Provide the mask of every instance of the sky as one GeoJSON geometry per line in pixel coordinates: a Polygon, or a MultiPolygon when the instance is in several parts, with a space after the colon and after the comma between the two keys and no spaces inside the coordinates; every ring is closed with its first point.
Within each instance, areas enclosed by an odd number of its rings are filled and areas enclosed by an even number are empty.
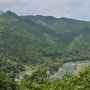
{"type": "Polygon", "coordinates": [[[62,17],[67,17],[76,19],[85,20],[89,20],[90,22],[90,0],[0,0],[0,10],[1,10],[5,11],[10,10],[14,12],[19,15],[42,15],[47,16],[62,17]]]}

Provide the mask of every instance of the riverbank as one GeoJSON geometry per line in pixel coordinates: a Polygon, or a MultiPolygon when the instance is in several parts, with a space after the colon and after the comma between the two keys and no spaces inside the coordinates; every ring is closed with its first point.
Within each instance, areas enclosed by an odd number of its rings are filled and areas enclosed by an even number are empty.
{"type": "Polygon", "coordinates": [[[82,61],[70,62],[64,63],[62,67],[59,68],[58,72],[57,72],[52,75],[51,74],[51,79],[53,79],[62,78],[65,73],[69,73],[76,74],[83,70],[88,66],[89,66],[90,62],[90,60],[86,60],[82,61]]]}

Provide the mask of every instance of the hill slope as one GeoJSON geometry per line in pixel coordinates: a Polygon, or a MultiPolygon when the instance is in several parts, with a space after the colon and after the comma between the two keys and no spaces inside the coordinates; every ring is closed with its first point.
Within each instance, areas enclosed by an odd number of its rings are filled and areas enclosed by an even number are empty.
{"type": "Polygon", "coordinates": [[[27,19],[31,21],[31,20],[36,23],[43,26],[50,28],[52,27],[53,23],[55,23],[58,19],[54,17],[50,16],[43,16],[39,15],[33,16],[34,15],[29,15],[27,16],[22,16],[22,18],[27,19]]]}
{"type": "Polygon", "coordinates": [[[45,62],[44,58],[46,57],[48,60],[48,57],[52,57],[50,58],[56,57],[57,59],[57,54],[59,54],[59,43],[57,44],[56,45],[57,41],[56,39],[60,40],[59,39],[58,34],[50,29],[43,26],[37,24],[29,20],[27,20],[23,19],[12,12],[10,11],[7,12],[0,16],[0,28],[1,26],[0,31],[0,48],[9,55],[19,58],[22,61],[20,62],[26,63],[28,62],[34,64],[38,63],[42,63],[45,62]]]}
{"type": "Polygon", "coordinates": [[[86,58],[89,58],[90,40],[90,22],[83,21],[66,18],[56,18],[49,16],[39,16],[41,15],[33,16],[19,16],[14,13],[10,11],[7,12],[0,16],[0,49],[5,52],[9,55],[15,57],[19,59],[21,63],[26,63],[36,65],[34,64],[39,64],[55,62],[58,61],[58,62],[67,61],[73,61],[72,57],[75,57],[76,61],[79,57],[79,59],[83,59],[85,57],[81,57],[85,55],[86,58]],[[82,39],[79,37],[82,36],[82,39]],[[82,34],[84,35],[81,35],[82,34]]]}

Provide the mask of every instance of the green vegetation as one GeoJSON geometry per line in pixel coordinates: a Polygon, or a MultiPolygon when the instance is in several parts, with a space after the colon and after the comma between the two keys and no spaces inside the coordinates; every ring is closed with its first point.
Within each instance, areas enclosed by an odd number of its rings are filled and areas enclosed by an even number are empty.
{"type": "Polygon", "coordinates": [[[56,18],[49,16],[39,16],[41,15],[33,16],[19,16],[14,13],[10,11],[5,12],[7,13],[2,13],[0,16],[0,90],[89,90],[90,88],[90,71],[90,67],[89,67],[83,72],[82,72],[75,76],[76,75],[66,74],[62,79],[56,80],[54,81],[49,79],[50,75],[53,74],[58,71],[59,67],[62,66],[63,63],[72,61],[85,60],[89,60],[90,58],[90,22],[71,19],[63,17],[64,18],[56,18]],[[29,74],[31,75],[25,75],[21,81],[19,82],[15,82],[14,80],[16,76],[17,78],[20,74],[23,75],[29,71],[33,71],[34,72],[29,74]]]}
{"type": "Polygon", "coordinates": [[[64,18],[60,18],[60,19],[48,16],[47,17],[41,16],[24,16],[22,17],[18,16],[12,12],[10,11],[7,12],[0,16],[0,49],[8,55],[16,58],[20,60],[18,61],[23,64],[35,65],[42,64],[49,65],[47,64],[58,62],[60,63],[69,61],[80,60],[89,59],[90,57],[89,49],[90,49],[89,44],[90,46],[90,29],[89,31],[90,26],[90,22],[76,20],[72,19],[64,18]],[[39,19],[39,21],[41,20],[49,26],[42,25],[42,23],[37,23],[39,19]],[[57,30],[64,32],[62,33],[56,32],[58,31],[57,30]],[[63,25],[63,29],[62,27],[63,25]],[[57,28],[58,26],[58,29],[57,28]]]}
{"type": "Polygon", "coordinates": [[[30,75],[25,75],[19,84],[16,84],[14,80],[7,75],[4,74],[6,73],[0,72],[0,90],[89,90],[90,88],[90,66],[86,68],[85,71],[81,72],[77,75],[76,76],[74,75],[69,74],[65,74],[62,79],[55,80],[53,81],[54,80],[49,80],[49,78],[50,74],[48,72],[47,74],[47,69],[42,67],[40,67],[34,72],[30,75]]]}
{"type": "Polygon", "coordinates": [[[77,69],[76,73],[82,72],[82,71],[86,69],[87,65],[88,67],[90,63],[89,62],[86,62],[82,63],[78,63],[77,65],[77,69]]]}
{"type": "MultiPolygon", "coordinates": [[[[55,41],[54,46],[55,44],[59,46],[58,49],[60,48],[60,50],[63,55],[58,55],[60,56],[62,56],[58,58],[63,59],[63,61],[67,61],[80,60],[90,59],[89,55],[90,57],[90,22],[86,21],[82,21],[68,18],[63,17],[61,18],[56,18],[48,16],[23,16],[22,18],[26,19],[31,20],[35,23],[49,28],[53,31],[57,33],[56,42],[55,41]],[[42,21],[43,23],[39,22],[42,21]],[[44,25],[42,24],[44,23],[44,25]],[[53,24],[50,24],[51,23],[53,24]]],[[[52,36],[55,38],[54,36],[56,35],[52,36]]]]}
{"type": "Polygon", "coordinates": [[[0,90],[17,90],[18,87],[17,86],[16,82],[14,80],[13,78],[12,80],[11,76],[10,78],[8,74],[7,76],[6,73],[0,71],[0,90]]]}
{"type": "Polygon", "coordinates": [[[51,58],[51,61],[54,57],[56,60],[57,56],[57,55],[61,55],[60,50],[58,50],[58,47],[55,42],[56,42],[56,41],[53,36],[56,34],[57,35],[56,33],[51,31],[51,30],[47,28],[36,24],[31,21],[26,21],[28,20],[23,19],[15,14],[9,11],[7,12],[0,17],[0,28],[1,26],[0,31],[0,48],[9,55],[14,57],[18,58],[21,63],[27,63],[35,65],[37,64],[41,64],[45,62],[47,62],[46,59],[51,58]]]}

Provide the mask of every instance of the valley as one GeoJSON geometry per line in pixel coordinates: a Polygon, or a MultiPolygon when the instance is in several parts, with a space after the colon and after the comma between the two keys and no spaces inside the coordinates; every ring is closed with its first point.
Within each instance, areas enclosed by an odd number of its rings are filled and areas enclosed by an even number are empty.
{"type": "Polygon", "coordinates": [[[0,15],[0,86],[1,84],[0,90],[89,90],[90,88],[90,64],[89,66],[90,60],[90,21],[83,21],[65,17],[57,18],[50,16],[45,16],[39,15],[33,16],[35,15],[20,16],[11,11],[6,11],[8,12],[1,12],[0,15]]]}
{"type": "MultiPolygon", "coordinates": [[[[61,67],[59,67],[58,71],[50,75],[50,78],[51,80],[59,79],[62,78],[66,73],[76,74],[77,75],[79,72],[83,72],[83,70],[85,70],[86,67],[88,67],[90,65],[90,60],[76,61],[75,62],[68,62],[63,64],[61,67]]],[[[36,67],[32,69],[30,67],[26,67],[26,70],[20,73],[19,77],[18,77],[18,79],[16,78],[17,81],[20,81],[26,73],[26,75],[31,75],[33,72],[35,72],[36,69],[36,67]],[[21,77],[19,78],[19,77],[21,77]],[[21,78],[21,79],[20,78],[21,78]]],[[[48,72],[50,72],[49,70],[48,72]]]]}
{"type": "Polygon", "coordinates": [[[63,77],[66,73],[70,73],[75,74],[77,75],[78,73],[83,71],[85,68],[89,66],[90,62],[90,60],[83,60],[85,61],[80,61],[70,62],[64,63],[62,67],[60,67],[58,71],[52,75],[51,74],[51,79],[55,79],[59,78],[59,79],[63,77]]]}

